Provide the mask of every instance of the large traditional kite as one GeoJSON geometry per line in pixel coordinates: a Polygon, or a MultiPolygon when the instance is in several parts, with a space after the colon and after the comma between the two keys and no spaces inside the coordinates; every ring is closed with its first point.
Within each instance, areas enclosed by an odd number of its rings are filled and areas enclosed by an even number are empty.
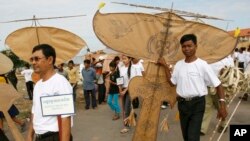
{"type": "Polygon", "coordinates": [[[53,27],[47,27],[41,26],[43,27],[29,27],[23,28],[11,33],[7,38],[5,42],[11,49],[14,53],[22,59],[28,62],[32,54],[32,50],[34,46],[41,44],[48,44],[54,47],[56,51],[57,56],[56,60],[56,64],[59,64],[64,62],[70,59],[76,55],[86,44],[81,38],[74,34],[68,31],[61,29],[53,27]]]}
{"type": "Polygon", "coordinates": [[[181,51],[181,47],[179,41],[181,37],[185,34],[192,33],[196,35],[198,39],[198,43],[197,56],[205,60],[209,63],[212,63],[222,59],[232,52],[236,43],[236,39],[228,34],[227,32],[212,26],[201,23],[191,21],[170,19],[159,15],[154,15],[142,13],[115,13],[103,14],[97,11],[94,17],[93,22],[93,27],[95,32],[97,36],[106,46],[111,48],[119,52],[122,52],[128,55],[148,60],[157,61],[159,58],[160,53],[163,53],[163,56],[168,62],[173,64],[184,57],[181,51]],[[164,41],[164,37],[166,33],[165,27],[168,26],[167,36],[166,41],[164,41]],[[161,52],[161,45],[166,42],[163,52],[161,52]],[[171,20],[170,25],[166,25],[167,20],[171,20]]]}
{"type": "Polygon", "coordinates": [[[34,26],[30,27],[26,27],[15,31],[8,35],[5,41],[5,44],[19,57],[24,60],[28,62],[32,54],[32,50],[34,46],[41,44],[48,44],[54,47],[56,51],[57,58],[56,59],[56,63],[57,65],[61,63],[65,62],[71,59],[84,47],[86,47],[86,45],[85,41],[75,34],[65,30],[54,27],[41,26],[37,26],[37,21],[40,20],[56,19],[61,18],[68,18],[86,16],[84,15],[77,15],[73,16],[54,17],[42,18],[36,18],[34,15],[33,19],[14,20],[12,21],[2,22],[5,23],[16,22],[29,21],[33,21],[34,25],[34,26]]]}
{"type": "Polygon", "coordinates": [[[8,57],[1,53],[0,54],[0,74],[5,74],[9,72],[13,67],[13,63],[8,57]]]}
{"type": "MultiPolygon", "coordinates": [[[[184,58],[179,41],[183,35],[192,33],[196,35],[198,39],[198,48],[196,53],[198,57],[205,60],[209,63],[212,63],[222,59],[231,53],[234,49],[236,43],[236,39],[228,34],[227,32],[212,26],[196,22],[187,21],[177,15],[168,13],[154,15],[142,13],[117,13],[101,14],[98,9],[93,20],[93,27],[96,34],[100,41],[108,47],[112,48],[114,50],[136,58],[141,58],[155,63],[160,57],[164,57],[168,63],[174,64],[179,60],[184,58]]],[[[131,80],[129,86],[129,92],[132,99],[139,96],[143,99],[143,101],[137,126],[133,137],[133,141],[155,141],[157,137],[158,123],[159,122],[160,108],[162,101],[168,101],[173,106],[176,101],[176,94],[175,87],[171,87],[167,82],[164,70],[162,67],[153,63],[149,63],[146,69],[146,75],[142,77],[136,77],[131,80]]]]}
{"type": "MultiPolygon", "coordinates": [[[[16,141],[24,141],[24,139],[22,135],[19,131],[15,124],[11,118],[8,112],[8,111],[15,100],[19,98],[20,96],[13,86],[4,83],[0,83],[0,103],[0,111],[2,111],[4,115],[10,130],[16,141]]],[[[0,74],[5,74],[9,72],[13,67],[13,63],[8,57],[1,53],[0,54],[0,74]]]]}

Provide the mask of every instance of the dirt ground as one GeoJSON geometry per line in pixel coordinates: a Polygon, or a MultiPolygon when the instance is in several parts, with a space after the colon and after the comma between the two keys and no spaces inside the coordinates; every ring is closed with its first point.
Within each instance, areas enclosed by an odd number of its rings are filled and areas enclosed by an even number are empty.
{"type": "MultiPolygon", "coordinates": [[[[86,111],[84,108],[84,102],[82,88],[80,84],[77,91],[76,111],[76,115],[74,117],[74,125],[72,129],[72,133],[75,141],[131,141],[132,139],[134,128],[135,127],[131,128],[130,132],[126,134],[120,134],[120,130],[123,128],[122,120],[112,121],[113,114],[107,104],[98,105],[98,109],[91,109],[86,111]]],[[[183,141],[179,122],[176,118],[177,109],[176,106],[172,109],[168,108],[164,110],[161,110],[161,116],[159,121],[159,125],[165,115],[168,114],[169,116],[168,120],[170,131],[166,133],[158,131],[158,136],[157,141],[183,141]]],[[[21,112],[18,118],[23,119],[29,118],[32,102],[25,97],[27,97],[26,86],[25,88],[24,78],[19,76],[18,89],[19,92],[23,97],[16,101],[15,104],[21,112]]],[[[230,124],[250,124],[250,119],[249,121],[250,113],[249,109],[250,101],[242,101],[238,109],[235,114],[232,118],[230,124]]],[[[216,118],[216,112],[215,112],[208,131],[207,135],[201,137],[201,141],[209,141],[209,140],[218,121],[216,118]]],[[[229,117],[239,100],[237,97],[232,103],[229,108],[229,117]]],[[[5,122],[5,128],[4,130],[6,134],[11,141],[14,141],[10,131],[5,122]]],[[[229,130],[222,136],[221,141],[229,141],[229,130]]],[[[217,140],[219,134],[215,132],[215,136],[213,140],[217,140]]],[[[140,108],[135,111],[139,114],[140,108]]],[[[22,133],[25,137],[26,132],[22,133]]]]}

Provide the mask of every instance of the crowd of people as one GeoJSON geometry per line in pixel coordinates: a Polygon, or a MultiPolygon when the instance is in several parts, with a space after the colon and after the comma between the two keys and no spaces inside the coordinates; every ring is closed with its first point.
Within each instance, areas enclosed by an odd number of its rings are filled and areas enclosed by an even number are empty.
{"type": "MultiPolygon", "coordinates": [[[[240,71],[250,74],[250,44],[249,46],[246,50],[246,47],[236,48],[234,54],[233,53],[234,61],[235,59],[238,63],[238,67],[242,70],[240,71]]],[[[241,100],[247,101],[248,97],[248,94],[246,93],[241,97],[239,97],[243,99],[241,100]]]]}
{"type": "MultiPolygon", "coordinates": [[[[55,66],[56,52],[52,46],[44,44],[34,47],[32,56],[30,60],[33,67],[33,69],[27,64],[21,74],[24,75],[28,95],[30,100],[33,100],[33,103],[30,120],[30,126],[28,132],[27,140],[31,141],[35,133],[36,141],[41,141],[45,139],[57,140],[61,133],[61,137],[72,141],[71,128],[74,114],[59,116],[42,117],[40,98],[45,95],[47,96],[57,94],[72,94],[75,103],[78,94],[76,89],[79,88],[79,82],[82,81],[82,89],[85,102],[84,108],[88,110],[91,108],[96,109],[98,105],[107,103],[114,114],[110,116],[113,121],[122,118],[124,127],[119,132],[123,134],[129,132],[130,127],[123,121],[130,116],[131,109],[138,106],[139,99],[131,100],[128,90],[129,83],[131,79],[137,76],[144,76],[143,60],[124,55],[116,56],[108,65],[109,71],[103,69],[105,60],[103,57],[86,59],[83,61],[84,67],[80,70],[71,59],[67,65],[63,64],[55,66]],[[32,73],[40,73],[40,80],[35,83],[32,80],[32,73]],[[62,132],[58,127],[58,117],[63,127],[62,132]],[[137,106],[133,105],[137,102],[137,106]]],[[[186,141],[199,141],[201,135],[207,134],[207,130],[213,114],[213,107],[218,110],[218,117],[222,118],[222,122],[218,130],[220,133],[225,127],[227,113],[223,89],[218,78],[220,70],[226,66],[234,66],[235,62],[238,62],[238,66],[243,71],[250,71],[250,46],[245,52],[246,48],[235,49],[235,52],[223,59],[215,63],[209,65],[203,60],[196,56],[197,42],[196,36],[192,34],[187,34],[182,37],[180,42],[185,59],[178,61],[171,70],[169,65],[163,57],[159,59],[158,64],[165,67],[166,77],[171,86],[176,86],[178,108],[180,115],[180,121],[183,138],[186,141]],[[208,87],[215,87],[217,91],[215,95],[210,93],[208,87]]],[[[27,122],[18,120],[16,116],[19,112],[14,104],[9,111],[13,120],[20,125],[23,131],[27,122]]],[[[0,129],[3,129],[2,119],[4,117],[0,112],[0,129]]],[[[242,99],[247,100],[248,94],[245,94],[242,99]]],[[[17,83],[13,82],[15,87],[17,83]]],[[[4,82],[7,83],[7,78],[4,82]]]]}

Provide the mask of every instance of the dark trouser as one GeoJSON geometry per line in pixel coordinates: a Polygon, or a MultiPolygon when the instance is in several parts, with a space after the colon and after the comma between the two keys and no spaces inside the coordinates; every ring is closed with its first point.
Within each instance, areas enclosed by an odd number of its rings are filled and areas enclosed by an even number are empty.
{"type": "Polygon", "coordinates": [[[244,62],[240,62],[239,61],[238,66],[243,73],[244,71],[244,62]]]}
{"type": "Polygon", "coordinates": [[[96,100],[95,89],[91,90],[84,90],[84,96],[86,104],[86,107],[84,108],[89,108],[90,104],[90,94],[91,96],[92,102],[92,106],[93,108],[97,107],[96,100]]]}
{"type": "Polygon", "coordinates": [[[178,107],[180,116],[180,120],[183,138],[184,138],[184,141],[200,141],[200,133],[202,121],[205,109],[205,98],[204,96],[197,99],[194,99],[190,101],[182,101],[178,100],[178,107]]]}
{"type": "Polygon", "coordinates": [[[32,81],[28,81],[27,83],[26,81],[26,86],[29,98],[31,101],[33,98],[33,82],[32,81]]]}
{"type": "MultiPolygon", "coordinates": [[[[59,141],[59,133],[57,132],[49,132],[47,133],[46,133],[40,136],[41,137],[36,137],[35,141],[59,141]]],[[[70,141],[73,141],[73,138],[71,134],[70,139],[70,141]]]]}
{"type": "Polygon", "coordinates": [[[7,137],[3,131],[4,130],[0,129],[0,141],[9,141],[7,137]]]}
{"type": "Polygon", "coordinates": [[[76,100],[76,94],[77,84],[71,84],[73,87],[73,99],[75,103],[76,100]]]}
{"type": "Polygon", "coordinates": [[[163,101],[162,105],[167,106],[168,106],[168,102],[164,101],[163,101]]]}
{"type": "Polygon", "coordinates": [[[103,101],[104,103],[105,97],[105,95],[106,89],[104,84],[98,84],[98,100],[100,105],[103,101]]]}
{"type": "Polygon", "coordinates": [[[124,106],[123,104],[124,108],[125,117],[126,119],[129,115],[131,110],[131,102],[130,97],[128,92],[127,91],[123,98],[123,102],[124,106]]]}

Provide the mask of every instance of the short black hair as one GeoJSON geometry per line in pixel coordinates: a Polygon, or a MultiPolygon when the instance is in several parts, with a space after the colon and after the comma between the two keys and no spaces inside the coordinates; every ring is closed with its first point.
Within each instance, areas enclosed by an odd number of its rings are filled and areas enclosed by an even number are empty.
{"type": "Polygon", "coordinates": [[[181,45],[182,44],[187,41],[192,40],[192,41],[196,46],[197,42],[197,38],[196,35],[192,34],[186,34],[182,36],[180,40],[181,45]]]}
{"type": "Polygon", "coordinates": [[[71,60],[67,63],[69,64],[73,64],[74,66],[74,62],[75,61],[71,60]]]}
{"type": "Polygon", "coordinates": [[[29,69],[30,67],[31,66],[27,63],[26,62],[25,67],[29,69]]]}
{"type": "Polygon", "coordinates": [[[111,61],[109,65],[111,67],[116,68],[116,66],[117,66],[115,61],[111,61]]]}
{"type": "Polygon", "coordinates": [[[241,48],[244,52],[246,49],[246,47],[241,47],[241,48]]]}
{"type": "Polygon", "coordinates": [[[91,61],[87,59],[83,61],[85,62],[83,63],[90,64],[91,61]]]}
{"type": "Polygon", "coordinates": [[[116,61],[120,60],[120,57],[119,56],[115,56],[113,60],[116,61]]]}
{"type": "Polygon", "coordinates": [[[32,53],[36,52],[37,51],[42,50],[43,55],[47,58],[51,56],[52,56],[53,60],[53,66],[55,64],[56,58],[56,54],[55,49],[51,46],[47,44],[41,44],[36,46],[35,46],[32,51],[32,53]]]}

